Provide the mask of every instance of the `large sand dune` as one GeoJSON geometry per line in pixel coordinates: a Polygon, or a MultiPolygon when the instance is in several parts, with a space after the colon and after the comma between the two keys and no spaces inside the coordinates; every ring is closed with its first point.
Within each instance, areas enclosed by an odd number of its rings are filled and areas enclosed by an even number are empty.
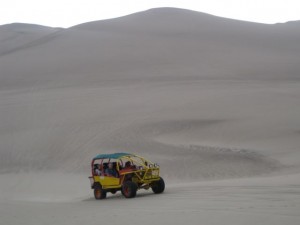
{"type": "Polygon", "coordinates": [[[151,10],[115,19],[87,23],[66,29],[53,28],[22,24],[10,24],[0,27],[0,224],[38,224],[39,220],[46,224],[81,224],[88,221],[93,224],[107,213],[102,204],[115,212],[104,220],[113,224],[119,220],[114,216],[126,217],[125,224],[143,219],[146,224],[174,223],[223,224],[299,224],[300,218],[297,212],[300,208],[299,188],[300,160],[300,28],[299,22],[269,25],[237,21],[186,10],[164,8],[151,10]],[[92,200],[88,181],[90,160],[95,154],[120,151],[137,153],[146,156],[160,164],[167,184],[166,194],[160,196],[144,193],[130,204],[118,194],[104,203],[92,200]],[[39,216],[31,218],[36,211],[39,216]],[[127,212],[122,209],[128,204],[127,212]],[[63,220],[66,214],[70,219],[63,220]]]}

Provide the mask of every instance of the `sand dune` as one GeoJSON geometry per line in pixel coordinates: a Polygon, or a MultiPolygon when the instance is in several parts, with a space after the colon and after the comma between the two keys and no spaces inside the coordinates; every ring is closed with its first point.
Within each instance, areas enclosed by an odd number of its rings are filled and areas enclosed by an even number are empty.
{"type": "MultiPolygon", "coordinates": [[[[89,159],[99,151],[130,151],[149,154],[167,155],[173,149],[184,152],[191,146],[215,148],[242,149],[260,153],[285,164],[300,164],[296,160],[281,156],[283,152],[294,155],[298,153],[299,140],[298,136],[299,86],[299,50],[300,31],[293,28],[297,23],[266,25],[225,19],[192,11],[168,8],[162,8],[139,13],[116,19],[92,22],[65,29],[42,27],[37,25],[15,24],[1,26],[1,55],[0,59],[1,73],[0,79],[1,97],[1,171],[13,171],[50,169],[86,171],[89,159]]],[[[245,175],[251,174],[250,170],[245,170],[245,175]]]]}
{"type": "Polygon", "coordinates": [[[10,54],[17,51],[21,50],[25,48],[29,48],[33,46],[32,43],[43,40],[43,39],[49,35],[61,30],[61,29],[57,28],[43,27],[45,26],[27,24],[17,23],[13,23],[15,24],[11,24],[0,26],[0,57],[6,54],[10,54]]]}
{"type": "Polygon", "coordinates": [[[284,24],[276,25],[266,25],[229,20],[224,20],[208,15],[186,11],[169,10],[165,13],[159,10],[150,11],[118,19],[88,23],[58,32],[47,42],[33,41],[31,44],[36,46],[29,49],[24,49],[1,58],[1,88],[28,87],[50,87],[99,84],[109,81],[121,82],[126,81],[130,83],[139,81],[161,79],[241,79],[298,79],[299,35],[299,29],[284,24]],[[13,65],[18,61],[18,66],[13,65]]]}
{"type": "Polygon", "coordinates": [[[0,224],[37,224],[41,221],[50,224],[81,224],[105,216],[107,212],[103,203],[93,200],[88,180],[91,158],[100,153],[126,151],[143,155],[159,163],[168,186],[164,195],[156,196],[144,192],[123,211],[124,205],[129,203],[118,194],[105,201],[105,207],[116,210],[112,216],[106,217],[105,222],[116,222],[117,216],[126,217],[125,225],[137,220],[141,214],[146,224],[162,220],[168,223],[181,224],[188,218],[194,225],[203,219],[205,224],[251,224],[266,221],[262,224],[298,224],[300,203],[298,194],[300,167],[300,116],[300,36],[299,21],[271,25],[252,23],[220,18],[206,14],[180,9],[164,8],[154,9],[120,18],[82,24],[66,29],[44,27],[36,25],[12,24],[0,27],[0,224]],[[69,215],[71,220],[64,220],[64,215],[69,215]],[[32,214],[39,214],[33,219],[32,214]]]}

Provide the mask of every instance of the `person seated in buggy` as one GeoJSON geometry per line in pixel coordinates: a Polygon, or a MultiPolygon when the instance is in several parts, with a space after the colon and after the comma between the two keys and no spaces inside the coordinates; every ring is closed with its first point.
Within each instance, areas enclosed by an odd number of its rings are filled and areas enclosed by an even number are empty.
{"type": "Polygon", "coordinates": [[[105,173],[107,176],[118,177],[118,174],[116,170],[113,165],[113,163],[110,163],[109,162],[108,167],[105,171],[105,173]]]}
{"type": "Polygon", "coordinates": [[[102,175],[102,171],[101,166],[100,164],[96,164],[95,163],[94,168],[95,175],[100,176],[102,175]]]}

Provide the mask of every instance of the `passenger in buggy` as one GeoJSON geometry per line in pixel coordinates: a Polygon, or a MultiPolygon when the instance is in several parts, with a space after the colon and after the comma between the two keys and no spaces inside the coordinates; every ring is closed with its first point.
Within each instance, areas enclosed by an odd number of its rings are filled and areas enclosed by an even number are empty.
{"type": "Polygon", "coordinates": [[[95,164],[95,168],[94,172],[95,170],[95,175],[100,176],[102,175],[102,171],[101,166],[100,164],[95,164]]]}
{"type": "Polygon", "coordinates": [[[108,167],[105,171],[105,173],[107,176],[118,177],[118,174],[116,170],[114,169],[113,164],[114,163],[110,163],[109,162],[108,167]]]}

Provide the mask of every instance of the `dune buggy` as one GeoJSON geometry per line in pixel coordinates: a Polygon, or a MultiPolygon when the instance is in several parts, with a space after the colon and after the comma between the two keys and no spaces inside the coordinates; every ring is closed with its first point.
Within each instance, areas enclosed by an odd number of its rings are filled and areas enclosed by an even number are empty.
{"type": "Polygon", "coordinates": [[[91,183],[91,187],[94,191],[94,195],[95,199],[102,199],[106,198],[108,192],[114,194],[119,191],[127,198],[133,198],[136,196],[137,190],[142,189],[148,190],[150,187],[155,194],[163,193],[165,186],[164,180],[160,176],[160,169],[158,165],[140,156],[127,153],[116,153],[112,154],[100,154],[93,158],[91,165],[92,176],[89,177],[91,183]]]}

